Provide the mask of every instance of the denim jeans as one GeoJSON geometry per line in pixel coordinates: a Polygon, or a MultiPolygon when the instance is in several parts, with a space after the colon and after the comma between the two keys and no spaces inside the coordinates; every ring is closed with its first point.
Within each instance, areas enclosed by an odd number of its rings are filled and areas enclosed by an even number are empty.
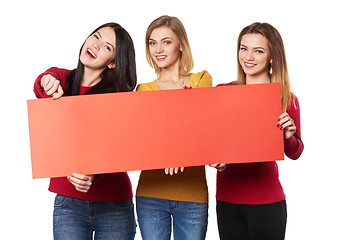
{"type": "Polygon", "coordinates": [[[133,240],[135,236],[136,226],[134,214],[134,207],[132,199],[119,202],[102,202],[86,201],[60,195],[55,196],[53,219],[53,231],[55,240],[88,240],[92,239],[101,240],[110,239],[133,240]]]}
{"type": "Polygon", "coordinates": [[[136,204],[139,227],[143,240],[170,240],[172,228],[173,225],[173,235],[175,240],[204,240],[206,234],[208,219],[208,203],[199,203],[180,201],[173,201],[164,199],[145,197],[136,197],[136,204]]]}

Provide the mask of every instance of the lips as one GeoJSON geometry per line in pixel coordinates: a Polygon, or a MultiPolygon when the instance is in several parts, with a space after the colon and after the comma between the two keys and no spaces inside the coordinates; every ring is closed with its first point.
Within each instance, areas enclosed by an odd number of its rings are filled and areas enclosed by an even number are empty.
{"type": "Polygon", "coordinates": [[[245,67],[250,68],[257,66],[256,65],[256,64],[245,62],[244,63],[245,67]]]}
{"type": "Polygon", "coordinates": [[[88,48],[86,52],[88,56],[93,57],[91,58],[96,58],[96,53],[95,55],[94,51],[89,48],[88,48]]]}
{"type": "Polygon", "coordinates": [[[165,60],[167,56],[165,55],[160,55],[156,56],[156,58],[158,61],[162,61],[165,60]]]}

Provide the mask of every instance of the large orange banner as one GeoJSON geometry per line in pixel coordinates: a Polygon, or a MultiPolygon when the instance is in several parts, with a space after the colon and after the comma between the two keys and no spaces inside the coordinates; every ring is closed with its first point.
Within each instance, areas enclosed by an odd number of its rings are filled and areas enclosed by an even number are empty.
{"type": "Polygon", "coordinates": [[[206,165],[214,163],[230,163],[271,161],[284,159],[283,134],[276,126],[278,117],[281,113],[281,95],[280,84],[265,84],[174,90],[118,93],[65,97],[55,101],[51,99],[28,100],[28,111],[33,178],[57,177],[71,175],[71,173],[94,174],[127,171],[206,165]]]}

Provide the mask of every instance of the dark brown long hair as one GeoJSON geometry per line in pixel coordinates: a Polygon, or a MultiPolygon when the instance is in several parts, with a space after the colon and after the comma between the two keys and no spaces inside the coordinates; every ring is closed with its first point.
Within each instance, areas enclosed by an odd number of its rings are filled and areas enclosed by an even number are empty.
{"type": "MultiPolygon", "coordinates": [[[[107,68],[101,73],[101,81],[91,88],[86,94],[121,92],[132,91],[135,87],[137,83],[135,56],[135,52],[133,42],[131,37],[125,29],[116,23],[110,22],[100,26],[92,32],[89,36],[91,36],[100,29],[106,27],[110,27],[114,30],[116,38],[116,46],[115,67],[111,69],[107,68]]],[[[84,71],[84,66],[81,62],[79,57],[77,68],[70,72],[66,80],[66,95],[68,96],[79,95],[81,82],[84,71]]],[[[84,44],[80,49],[80,55],[84,44]]]]}

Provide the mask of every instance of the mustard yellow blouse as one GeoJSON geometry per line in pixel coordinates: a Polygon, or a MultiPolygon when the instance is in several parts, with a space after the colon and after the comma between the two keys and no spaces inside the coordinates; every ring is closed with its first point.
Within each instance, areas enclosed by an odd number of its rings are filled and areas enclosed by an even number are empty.
{"type": "MultiPolygon", "coordinates": [[[[136,196],[140,196],[158,198],[177,201],[183,201],[203,203],[208,203],[208,191],[204,166],[199,166],[197,167],[186,167],[184,171],[173,175],[165,175],[164,169],[154,170],[146,170],[141,172],[136,192],[136,196]]],[[[189,83],[191,87],[195,87],[195,83],[197,83],[199,87],[212,87],[212,77],[206,70],[195,74],[191,74],[189,83]]],[[[143,91],[162,90],[157,84],[155,79],[154,81],[144,84],[139,84],[136,91],[143,91]]]]}

